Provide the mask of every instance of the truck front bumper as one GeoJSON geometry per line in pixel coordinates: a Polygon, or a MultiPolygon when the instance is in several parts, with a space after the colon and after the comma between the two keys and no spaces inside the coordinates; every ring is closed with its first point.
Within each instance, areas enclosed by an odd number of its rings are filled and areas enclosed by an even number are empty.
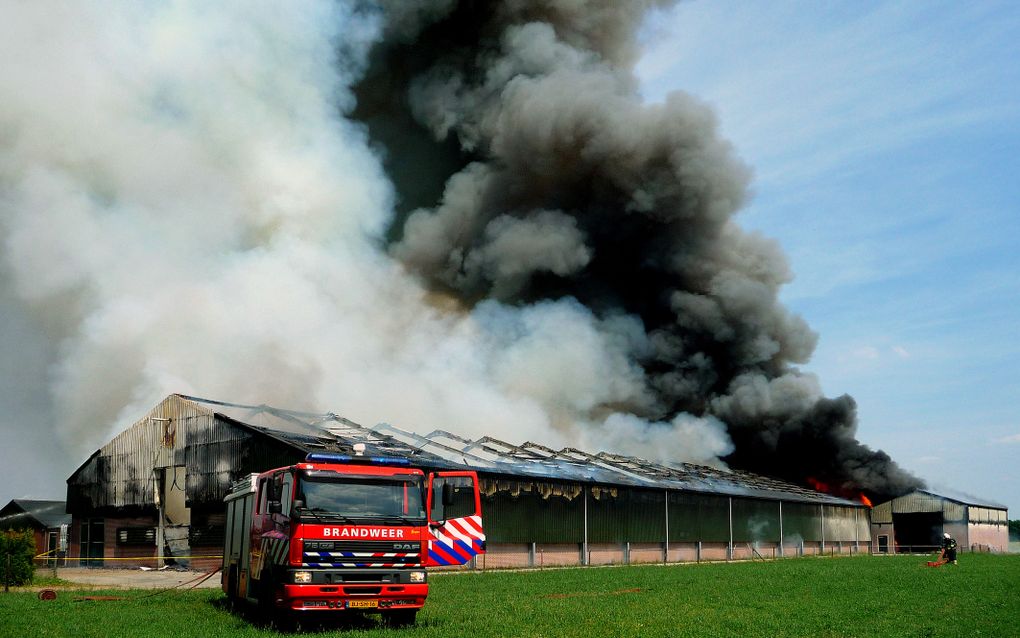
{"type": "Polygon", "coordinates": [[[422,607],[428,593],[428,583],[419,584],[338,584],[334,585],[312,584],[286,584],[282,586],[282,606],[294,610],[352,610],[369,612],[422,607]]]}

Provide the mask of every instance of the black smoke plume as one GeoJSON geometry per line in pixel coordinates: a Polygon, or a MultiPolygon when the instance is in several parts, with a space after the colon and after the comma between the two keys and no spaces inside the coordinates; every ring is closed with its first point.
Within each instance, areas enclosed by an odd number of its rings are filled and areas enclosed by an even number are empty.
{"type": "Polygon", "coordinates": [[[365,124],[396,187],[398,216],[389,234],[390,253],[433,288],[470,309],[486,299],[521,307],[553,300],[576,299],[607,325],[617,318],[638,318],[643,333],[629,352],[642,373],[645,391],[624,405],[598,406],[593,412],[626,412],[650,423],[663,424],[683,414],[723,421],[736,449],[724,459],[732,466],[806,484],[809,479],[880,498],[901,493],[920,484],[885,455],[856,441],[856,407],[852,397],[824,398],[816,379],[795,367],[808,361],[818,338],[805,322],[778,303],[778,291],[792,276],[776,242],[739,228],[732,218],[747,200],[750,172],[718,133],[713,111],[691,96],[677,92],[660,104],[643,104],[631,69],[636,57],[636,33],[648,13],[673,2],[601,0],[381,1],[364,6],[365,13],[377,12],[385,25],[356,91],[358,105],[353,116],[365,124]]]}

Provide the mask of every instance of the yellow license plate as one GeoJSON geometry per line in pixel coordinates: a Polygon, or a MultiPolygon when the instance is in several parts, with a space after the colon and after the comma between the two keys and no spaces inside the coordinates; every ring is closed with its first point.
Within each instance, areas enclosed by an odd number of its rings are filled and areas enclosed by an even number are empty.
{"type": "Polygon", "coordinates": [[[348,608],[378,608],[378,601],[374,600],[351,600],[348,604],[348,608]]]}

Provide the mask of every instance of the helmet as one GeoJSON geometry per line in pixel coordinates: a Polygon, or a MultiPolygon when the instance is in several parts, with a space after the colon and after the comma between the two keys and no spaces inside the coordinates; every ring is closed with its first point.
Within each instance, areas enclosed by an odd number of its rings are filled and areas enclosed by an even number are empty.
{"type": "Polygon", "coordinates": [[[945,534],[944,532],[944,538],[948,539],[952,537],[950,535],[947,531],[945,534]]]}

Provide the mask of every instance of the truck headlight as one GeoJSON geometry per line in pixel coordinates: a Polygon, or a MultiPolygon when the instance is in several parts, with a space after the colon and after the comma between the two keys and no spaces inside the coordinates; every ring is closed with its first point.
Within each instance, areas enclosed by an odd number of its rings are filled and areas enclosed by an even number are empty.
{"type": "Polygon", "coordinates": [[[312,572],[308,571],[297,571],[293,573],[293,578],[295,583],[312,583],[312,572]]]}
{"type": "Polygon", "coordinates": [[[411,571],[410,574],[410,582],[415,583],[422,583],[426,581],[426,572],[422,571],[411,571]]]}

